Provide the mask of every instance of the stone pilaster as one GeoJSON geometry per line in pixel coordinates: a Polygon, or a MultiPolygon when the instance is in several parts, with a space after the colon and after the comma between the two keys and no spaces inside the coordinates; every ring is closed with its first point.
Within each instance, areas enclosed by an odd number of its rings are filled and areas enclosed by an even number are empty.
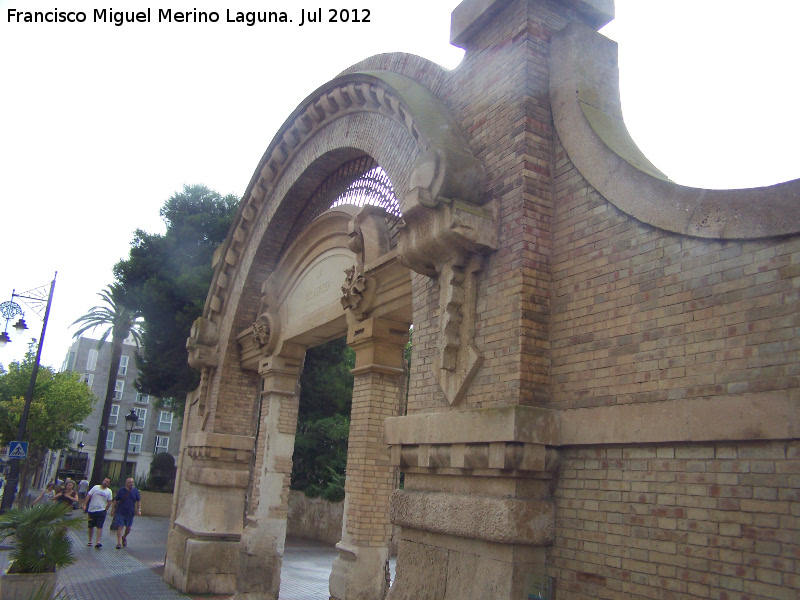
{"type": "Polygon", "coordinates": [[[383,434],[385,418],[398,415],[403,367],[403,351],[406,343],[409,324],[387,319],[371,318],[359,321],[351,319],[347,342],[356,352],[348,457],[345,510],[342,537],[336,548],[339,552],[330,579],[330,598],[338,600],[379,600],[385,597],[389,587],[388,568],[388,542],[392,531],[388,515],[390,498],[395,486],[396,469],[391,465],[383,434]]]}
{"type": "Polygon", "coordinates": [[[277,354],[261,359],[258,370],[262,378],[260,422],[258,431],[252,484],[247,514],[239,548],[236,600],[278,600],[280,576],[286,531],[288,500],[299,401],[297,382],[302,366],[306,347],[284,343],[277,354]]]}

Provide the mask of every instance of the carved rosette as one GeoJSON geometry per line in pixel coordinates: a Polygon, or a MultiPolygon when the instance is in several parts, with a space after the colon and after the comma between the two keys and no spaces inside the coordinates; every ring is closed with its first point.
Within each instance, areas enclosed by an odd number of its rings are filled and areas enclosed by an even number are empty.
{"type": "Polygon", "coordinates": [[[266,313],[263,313],[257,317],[253,325],[253,340],[258,347],[263,349],[270,346],[272,328],[270,316],[266,313]]]}

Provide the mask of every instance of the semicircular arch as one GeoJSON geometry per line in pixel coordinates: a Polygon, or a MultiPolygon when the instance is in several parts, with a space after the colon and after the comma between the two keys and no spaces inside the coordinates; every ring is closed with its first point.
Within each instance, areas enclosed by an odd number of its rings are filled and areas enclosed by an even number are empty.
{"type": "Polygon", "coordinates": [[[239,300],[258,297],[261,285],[285,249],[292,226],[316,187],[343,163],[367,154],[386,172],[396,191],[401,211],[407,203],[431,207],[454,198],[476,206],[484,203],[485,172],[455,121],[441,102],[431,91],[411,79],[391,72],[359,72],[341,76],[324,85],[303,101],[287,120],[266,151],[243,198],[227,239],[215,255],[215,272],[204,309],[206,343],[214,341],[222,353],[226,346],[218,342],[231,338],[244,322],[255,317],[256,306],[239,300]]]}

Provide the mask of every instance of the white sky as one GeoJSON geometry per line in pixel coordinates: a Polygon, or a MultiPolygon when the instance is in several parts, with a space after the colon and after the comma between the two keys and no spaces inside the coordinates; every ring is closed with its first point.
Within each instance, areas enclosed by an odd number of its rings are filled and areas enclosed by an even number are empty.
{"type": "MultiPolygon", "coordinates": [[[[450,14],[458,0],[363,1],[371,13],[371,23],[245,25],[224,23],[204,24],[8,24],[8,10],[73,10],[116,9],[218,10],[225,20],[225,10],[285,10],[299,22],[299,6],[290,0],[179,3],[163,0],[160,4],[129,0],[112,3],[77,0],[0,0],[0,203],[3,213],[0,301],[8,300],[14,287],[19,293],[46,284],[59,271],[42,362],[59,368],[71,341],[70,323],[100,300],[95,294],[112,281],[112,266],[127,254],[133,230],[164,231],[158,212],[164,201],[185,183],[202,183],[222,193],[242,194],[271,138],[294,108],[312,91],[361,58],[382,52],[400,51],[418,54],[453,69],[463,52],[448,45],[450,14]]],[[[800,115],[797,110],[799,41],[794,29],[800,20],[800,1],[786,0],[616,0],[617,19],[602,31],[620,43],[622,106],[631,134],[652,162],[674,180],[687,185],[722,188],[760,186],[800,177],[800,115]]],[[[26,343],[11,330],[13,342],[0,350],[0,364],[22,357],[26,343]]],[[[28,309],[29,337],[40,335],[41,321],[28,309]]],[[[335,8],[360,4],[323,1],[309,7],[335,8]]]]}

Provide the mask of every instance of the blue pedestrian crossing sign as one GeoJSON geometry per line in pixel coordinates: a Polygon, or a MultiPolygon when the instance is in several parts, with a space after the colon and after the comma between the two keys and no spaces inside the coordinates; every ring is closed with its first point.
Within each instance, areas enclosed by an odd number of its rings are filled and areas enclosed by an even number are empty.
{"type": "Polygon", "coordinates": [[[8,449],[8,459],[25,459],[27,455],[28,446],[28,442],[20,441],[10,441],[8,449]]]}

